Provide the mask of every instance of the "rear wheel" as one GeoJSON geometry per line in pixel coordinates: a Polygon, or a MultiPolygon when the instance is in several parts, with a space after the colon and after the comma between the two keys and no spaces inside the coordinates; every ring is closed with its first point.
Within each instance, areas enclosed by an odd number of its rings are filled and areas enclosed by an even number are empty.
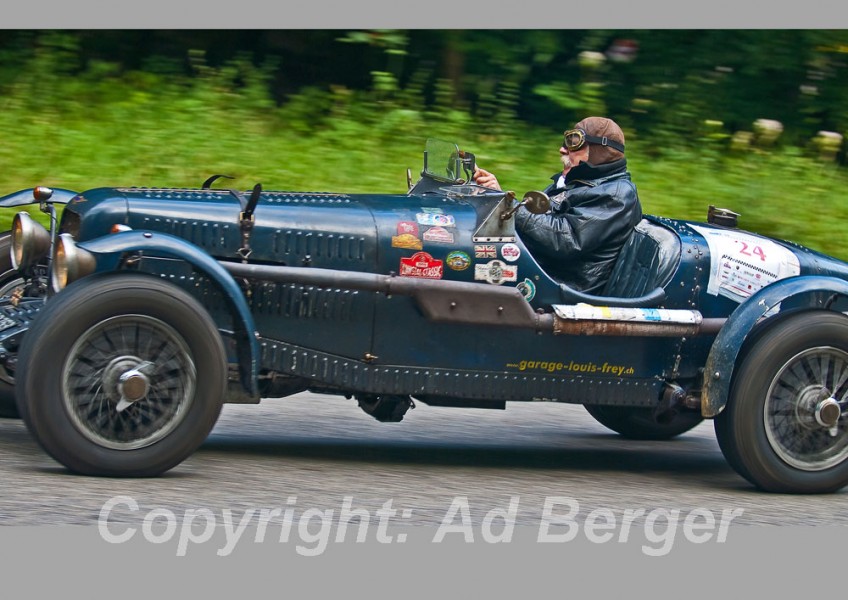
{"type": "MultiPolygon", "coordinates": [[[[2,232],[0,236],[0,297],[8,296],[21,287],[24,282],[16,270],[12,268],[10,252],[11,240],[11,232],[2,232]]],[[[15,385],[13,373],[6,369],[5,365],[0,365],[0,417],[7,418],[18,418],[19,414],[16,406],[14,389],[15,385]]]]}
{"type": "Polygon", "coordinates": [[[599,423],[629,439],[646,440],[664,440],[673,438],[690,430],[699,424],[703,419],[699,412],[676,412],[657,417],[653,408],[639,407],[597,405],[586,404],[585,408],[599,423]]]}
{"type": "Polygon", "coordinates": [[[24,339],[20,350],[17,389],[22,416],[30,431],[48,453],[71,470],[82,474],[116,476],[154,476],[176,466],[197,449],[214,426],[220,411],[226,386],[227,358],[218,332],[202,306],[192,296],[170,284],[150,277],[127,274],[111,274],[86,278],[49,300],[24,339]]]}
{"type": "Polygon", "coordinates": [[[766,491],[790,493],[823,493],[836,491],[848,484],[848,335],[848,318],[841,314],[828,312],[816,312],[797,315],[777,324],[762,335],[746,355],[735,376],[729,400],[725,409],[715,420],[717,440],[729,463],[745,478],[766,491]]]}

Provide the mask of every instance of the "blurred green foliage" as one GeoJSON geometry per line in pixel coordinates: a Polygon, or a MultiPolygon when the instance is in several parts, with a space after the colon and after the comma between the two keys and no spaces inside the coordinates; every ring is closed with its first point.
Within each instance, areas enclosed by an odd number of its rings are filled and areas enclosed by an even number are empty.
{"type": "MultiPolygon", "coordinates": [[[[80,190],[109,185],[196,187],[212,173],[236,176],[235,186],[246,189],[261,180],[265,189],[405,193],[407,167],[417,176],[426,137],[454,140],[477,155],[479,164],[496,173],[503,186],[519,193],[544,187],[557,166],[561,131],[588,114],[608,114],[626,127],[629,165],[647,213],[703,220],[710,203],[741,212],[741,227],[801,243],[848,260],[848,238],[839,225],[848,223],[844,145],[825,155],[812,141],[818,130],[848,133],[848,32],[838,31],[447,31],[275,31],[271,32],[173,31],[11,32],[0,45],[0,195],[39,184],[80,190]],[[756,119],[778,120],[783,129],[769,144],[753,130],[756,119]]],[[[2,214],[0,229],[7,228],[11,214],[2,214]]]]}

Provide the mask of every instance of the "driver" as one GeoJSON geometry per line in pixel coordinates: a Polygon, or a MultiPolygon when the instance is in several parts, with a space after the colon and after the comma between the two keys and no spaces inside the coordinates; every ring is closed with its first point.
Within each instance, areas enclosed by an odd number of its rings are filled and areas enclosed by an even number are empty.
{"type": "MultiPolygon", "coordinates": [[[[551,276],[574,288],[587,293],[600,293],[609,277],[618,254],[634,228],[642,219],[642,211],[636,188],[627,170],[624,152],[624,135],[620,127],[611,119],[600,117],[587,117],[566,132],[559,151],[563,169],[552,177],[553,181],[544,191],[551,198],[551,209],[547,214],[535,215],[526,210],[516,213],[516,228],[530,251],[551,276]]],[[[501,189],[496,177],[490,172],[476,167],[473,176],[474,182],[485,187],[501,189]]]]}

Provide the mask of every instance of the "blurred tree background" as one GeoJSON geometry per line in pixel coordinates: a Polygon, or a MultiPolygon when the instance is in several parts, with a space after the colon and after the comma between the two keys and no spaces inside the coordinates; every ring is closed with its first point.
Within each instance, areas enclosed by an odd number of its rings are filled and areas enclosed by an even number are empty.
{"type": "Polygon", "coordinates": [[[0,177],[0,195],[40,183],[79,190],[104,185],[196,186],[211,173],[230,173],[246,188],[260,180],[267,189],[405,192],[405,168],[417,170],[426,137],[450,138],[476,154],[481,165],[496,172],[503,185],[518,192],[541,188],[557,167],[561,131],[589,114],[612,116],[626,129],[629,164],[647,212],[703,220],[709,203],[741,211],[743,228],[794,240],[848,259],[848,234],[822,225],[848,222],[848,164],[843,137],[848,131],[848,31],[812,30],[235,30],[123,30],[9,31],[0,39],[0,177]]]}

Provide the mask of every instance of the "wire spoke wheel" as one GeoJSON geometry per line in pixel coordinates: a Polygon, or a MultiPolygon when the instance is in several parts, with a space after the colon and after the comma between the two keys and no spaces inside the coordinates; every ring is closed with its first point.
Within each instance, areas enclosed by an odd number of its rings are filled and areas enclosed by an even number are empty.
{"type": "Polygon", "coordinates": [[[844,314],[819,310],[808,310],[781,318],[754,337],[742,356],[726,407],[715,419],[715,429],[720,448],[730,464],[738,473],[763,490],[784,493],[832,493],[848,485],[848,349],[848,319],[844,314]]]}
{"type": "Polygon", "coordinates": [[[102,446],[114,449],[136,449],[152,444],[166,436],[177,426],[190,407],[196,385],[196,369],[185,341],[172,327],[153,317],[142,315],[124,315],[105,320],[86,331],[72,347],[65,362],[62,380],[65,403],[75,425],[84,436],[102,446]]]}
{"type": "Polygon", "coordinates": [[[818,347],[803,351],[789,360],[773,379],[768,391],[763,412],[766,435],[770,444],[779,457],[788,464],[799,469],[813,471],[823,470],[838,464],[848,458],[848,420],[845,415],[844,407],[848,401],[848,353],[832,347],[818,347]]]}
{"type": "Polygon", "coordinates": [[[189,457],[205,440],[219,416],[227,387],[228,359],[219,330],[203,306],[187,292],[170,283],[143,274],[127,273],[102,273],[76,281],[47,302],[23,340],[17,357],[16,392],[19,411],[30,433],[48,454],[75,473],[99,476],[142,477],[160,475],[189,457]]]}

